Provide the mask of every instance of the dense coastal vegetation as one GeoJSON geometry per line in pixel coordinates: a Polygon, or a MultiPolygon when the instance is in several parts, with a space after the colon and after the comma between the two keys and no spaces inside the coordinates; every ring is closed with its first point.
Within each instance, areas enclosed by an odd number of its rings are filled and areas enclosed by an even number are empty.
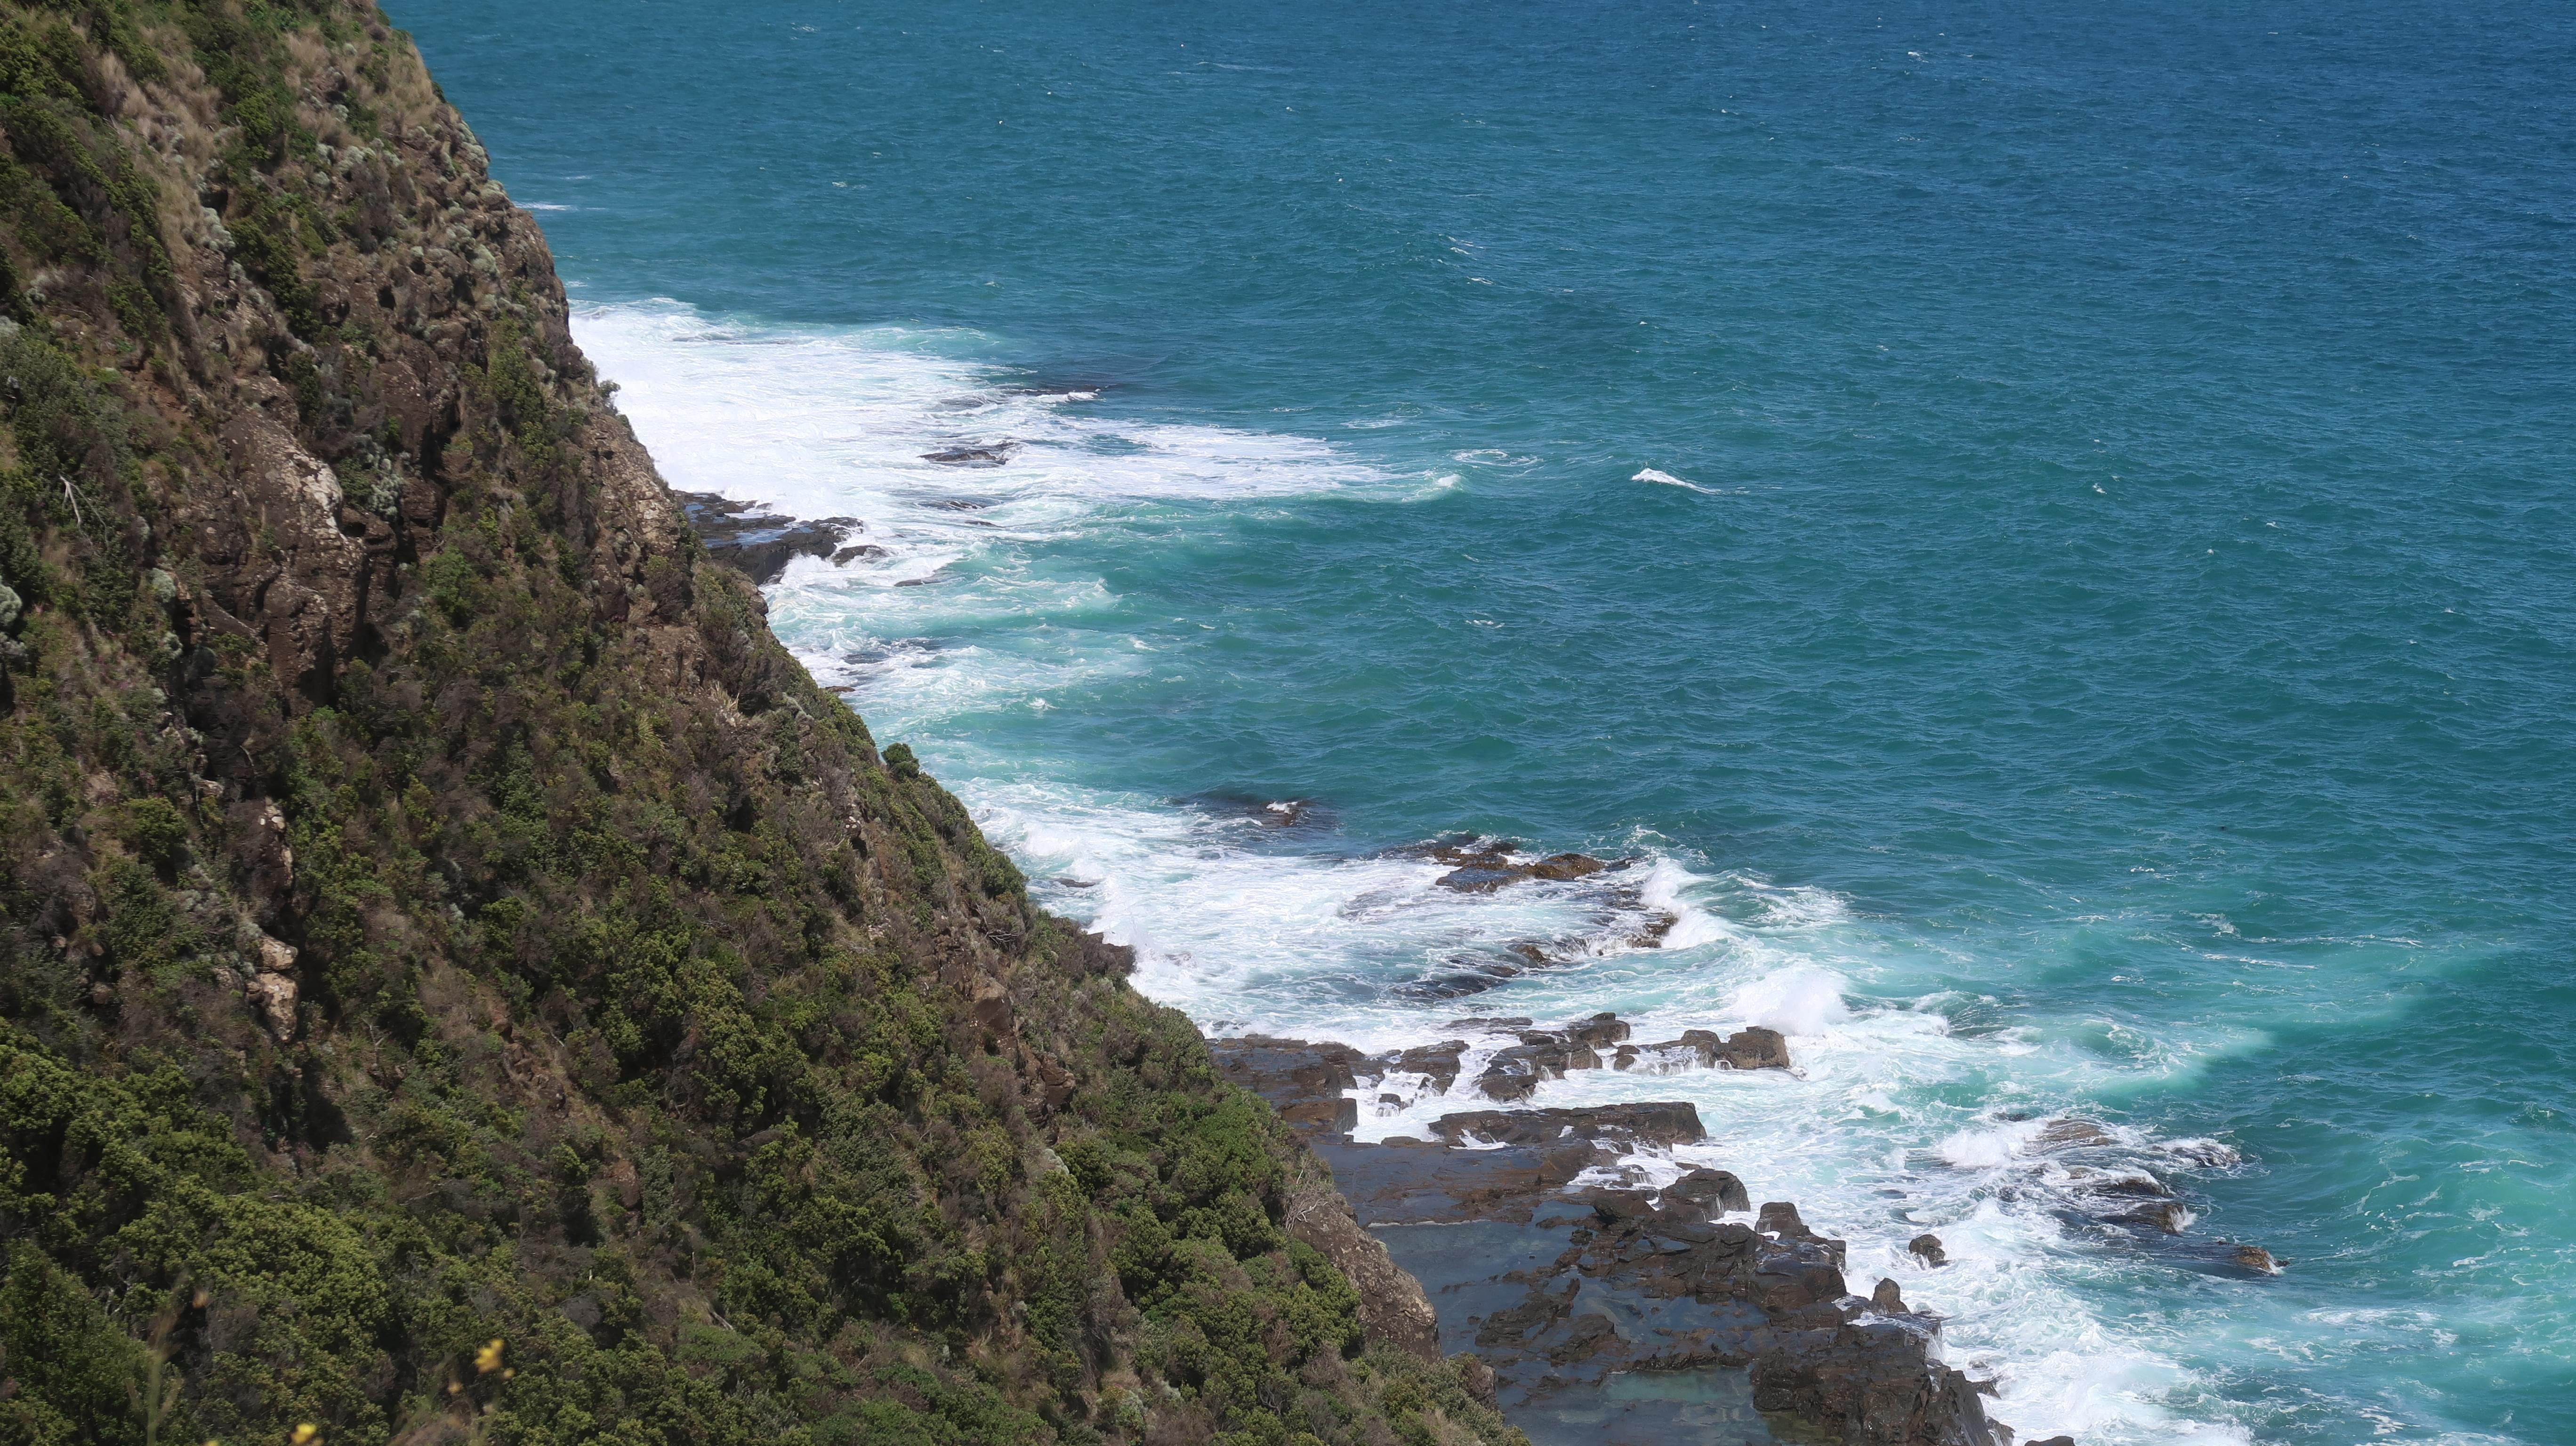
{"type": "Polygon", "coordinates": [[[1195,1029],[1127,988],[1123,954],[1044,914],[952,797],[806,675],[769,635],[756,589],[709,559],[575,346],[548,252],[401,36],[365,3],[86,3],[0,8],[0,488],[0,1242],[0,1441],[1151,1441],[1497,1443],[1520,1439],[1350,1274],[1384,1266],[1311,1159],[1256,1097],[1219,1081],[1195,1029]]]}

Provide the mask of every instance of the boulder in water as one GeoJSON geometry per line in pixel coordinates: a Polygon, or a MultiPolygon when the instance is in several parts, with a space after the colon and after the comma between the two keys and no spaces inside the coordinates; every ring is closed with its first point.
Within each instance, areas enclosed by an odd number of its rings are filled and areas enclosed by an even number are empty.
{"type": "Polygon", "coordinates": [[[1571,1041],[1589,1046],[1594,1049],[1614,1046],[1630,1038],[1633,1028],[1613,1013],[1603,1012],[1567,1027],[1565,1034],[1571,1041]]]}
{"type": "Polygon", "coordinates": [[[1666,1198],[1688,1201],[1711,1211],[1742,1211],[1751,1209],[1748,1192],[1740,1179],[1730,1172],[1696,1167],[1664,1189],[1666,1198]]]}
{"type": "Polygon", "coordinates": [[[1528,880],[1572,881],[1605,871],[1610,865],[1599,859],[1578,853],[1563,853],[1536,859],[1523,859],[1508,841],[1490,839],[1475,847],[1450,843],[1434,844],[1424,851],[1427,857],[1453,867],[1435,881],[1442,886],[1462,892],[1478,893],[1495,891],[1511,883],[1528,880]]]}
{"type": "Polygon", "coordinates": [[[2233,1264],[2245,1270],[2268,1276],[2282,1273],[2284,1266],[2264,1248],[2251,1245],[2234,1246],[2230,1259],[2233,1264]]]}
{"type": "Polygon", "coordinates": [[[1646,1051],[1669,1058],[1693,1057],[1701,1067],[1722,1067],[1740,1070],[1771,1068],[1787,1069],[1792,1066],[1783,1035],[1774,1030],[1754,1025],[1724,1038],[1708,1030],[1688,1030],[1678,1039],[1647,1046],[1646,1051]]]}
{"type": "Polygon", "coordinates": [[[1784,1242],[1813,1245],[1826,1253],[1838,1271],[1845,1262],[1847,1246],[1843,1240],[1820,1236],[1804,1223],[1794,1203],[1776,1201],[1763,1203],[1757,1217],[1756,1230],[1764,1234],[1774,1235],[1784,1242]]]}
{"type": "Polygon", "coordinates": [[[1943,1244],[1937,1235],[1925,1233],[1919,1235],[1909,1242],[1908,1251],[1929,1267],[1938,1267],[1946,1264],[1946,1254],[1943,1244]]]}
{"type": "Polygon", "coordinates": [[[1379,1060],[1389,1071],[1420,1074],[1429,1078],[1435,1092],[1446,1094],[1460,1072],[1460,1058],[1467,1046],[1464,1040],[1450,1040],[1434,1045],[1412,1047],[1390,1056],[1378,1056],[1379,1060]]]}

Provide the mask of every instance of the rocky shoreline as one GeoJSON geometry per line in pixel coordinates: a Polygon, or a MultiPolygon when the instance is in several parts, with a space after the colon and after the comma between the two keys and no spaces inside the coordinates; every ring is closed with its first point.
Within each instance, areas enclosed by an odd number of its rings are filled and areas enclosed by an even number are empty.
{"type": "MultiPolygon", "coordinates": [[[[1383,1313],[1433,1315],[1439,1350],[1471,1355],[1470,1375],[1534,1442],[1643,1443],[1695,1439],[1728,1443],[1818,1439],[1925,1446],[2010,1446],[2011,1430],[1987,1417],[1977,1383],[1938,1359],[1939,1317],[1909,1308],[1891,1279],[1862,1296],[1849,1287],[1843,1243],[1812,1231],[1789,1201],[1753,1205],[1742,1181],[1726,1170],[1690,1169],[1658,1185],[1637,1157],[1706,1138],[1695,1106],[1675,1101],[1568,1108],[1469,1109],[1437,1118],[1427,1139],[1354,1140],[1359,1092],[1399,1075],[1446,1095],[1458,1079],[1463,1040],[1370,1055],[1342,1044],[1252,1036],[1211,1042],[1225,1076],[1265,1096],[1331,1170],[1355,1220],[1419,1286],[1422,1305],[1382,1304],[1383,1313]]],[[[1750,1029],[1726,1039],[1701,1030],[1662,1045],[1630,1046],[1625,1022],[1599,1015],[1552,1030],[1520,1029],[1521,1042],[1495,1053],[1517,1067],[1479,1076],[1468,1092],[1498,1101],[1523,1101],[1538,1078],[1648,1054],[1710,1068],[1788,1068],[1779,1035],[1750,1029]]],[[[1461,1020],[1458,1025],[1488,1031],[1529,1021],[1461,1020]]],[[[1937,1261],[1939,1240],[1922,1236],[1916,1250],[1937,1261]]]]}
{"type": "Polygon", "coordinates": [[[849,517],[804,520],[768,511],[762,504],[738,501],[710,493],[673,491],[711,559],[740,571],[761,587],[777,582],[795,556],[830,558],[838,564],[886,555],[883,548],[867,544],[844,545],[847,537],[864,530],[864,524],[849,517]]]}
{"type": "MultiPolygon", "coordinates": [[[[1910,1306],[1893,1278],[1854,1290],[1844,1243],[1810,1228],[1792,1201],[1756,1202],[1732,1171],[1672,1167],[1671,1149],[1707,1140],[1695,1105],[1674,1100],[1549,1109],[1529,1105],[1540,1086],[1586,1069],[1659,1075],[1694,1069],[1794,1069],[1784,1036],[1764,1026],[1638,1042],[1629,1023],[1606,1013],[1545,1028],[1526,1016],[1453,1018],[1448,1027],[1471,1035],[1371,1054],[1342,1043],[1251,1035],[1209,1041],[1222,1074],[1264,1097],[1330,1172],[1301,1183],[1283,1225],[1354,1281],[1368,1334],[1430,1362],[1451,1359],[1482,1398],[1539,1443],[1843,1441],[1858,1446],[2015,1446],[2014,1430],[1985,1413],[1995,1387],[1941,1361],[1941,1316],[1910,1306]],[[1364,1097],[1388,1110],[1451,1093],[1485,1105],[1438,1116],[1425,1138],[1355,1139],[1364,1097]]],[[[2123,1142],[2093,1120],[2032,1120],[2028,1150],[2049,1174],[2069,1222],[2169,1244],[2203,1268],[2250,1277],[2282,1268],[2260,1247],[2180,1240],[2192,1212],[2123,1142]]],[[[1437,886],[1476,895],[1534,882],[1600,887],[1638,947],[1657,947],[1676,921],[1642,901],[1630,860],[1527,852],[1512,841],[1459,833],[1394,851],[1448,866],[1437,886]]],[[[679,494],[711,557],[767,585],[797,556],[872,561],[883,549],[844,544],[865,526],[848,518],[799,520],[715,495],[679,494]]],[[[1527,970],[1563,962],[1549,945],[1534,941],[1413,989],[1427,1002],[1488,990],[1527,970]]],[[[1278,828],[1304,827],[1318,804],[1226,799],[1278,828]]],[[[2233,1152],[2207,1141],[2161,1146],[2180,1169],[2232,1164],[2233,1152]]],[[[1927,1268],[1947,1263],[1943,1241],[1927,1231],[1908,1244],[1927,1268]]],[[[2022,1446],[2074,1446],[2062,1435],[2022,1446]]]]}

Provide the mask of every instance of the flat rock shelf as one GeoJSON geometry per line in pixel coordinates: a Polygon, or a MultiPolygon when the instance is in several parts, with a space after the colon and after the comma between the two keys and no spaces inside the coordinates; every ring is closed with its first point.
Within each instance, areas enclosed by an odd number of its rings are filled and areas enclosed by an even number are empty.
{"type": "MultiPolygon", "coordinates": [[[[1370,1055],[1346,1045],[1256,1036],[1211,1042],[1224,1074],[1269,1099],[1329,1167],[1358,1220],[1421,1285],[1437,1313],[1440,1350],[1472,1355],[1470,1376],[1537,1446],[1653,1446],[1683,1440],[1724,1444],[1854,1439],[1914,1446],[1985,1446],[2010,1440],[2009,1430],[1987,1419],[1975,1384],[1937,1359],[1938,1318],[1908,1309],[1891,1280],[1862,1297],[1846,1284],[1844,1243],[1815,1233],[1788,1201],[1753,1204],[1732,1172],[1694,1168],[1656,1186],[1631,1158],[1706,1138],[1694,1105],[1644,1102],[1569,1109],[1472,1107],[1436,1119],[1429,1139],[1353,1140],[1357,1106],[1345,1092],[1392,1073],[1425,1074],[1441,1094],[1456,1080],[1456,1048],[1441,1044],[1370,1055]]],[[[1789,1067],[1777,1035],[1762,1040],[1716,1041],[1687,1051],[1710,1067],[1789,1067]]],[[[1616,1045],[1627,1026],[1598,1017],[1530,1036],[1552,1051],[1616,1045]]],[[[1479,1105],[1517,1094],[1475,1089],[1479,1105]]]]}

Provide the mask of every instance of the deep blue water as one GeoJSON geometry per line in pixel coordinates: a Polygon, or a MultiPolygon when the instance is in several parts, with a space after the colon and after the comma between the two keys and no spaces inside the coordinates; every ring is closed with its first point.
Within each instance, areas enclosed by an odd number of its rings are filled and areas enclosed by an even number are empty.
{"type": "Polygon", "coordinates": [[[2000,1418],[2085,1441],[2576,1442],[2576,1099],[2576,481],[2574,12],[2563,7],[1847,5],[762,6],[397,0],[516,200],[539,207],[593,354],[674,484],[860,519],[887,557],[801,565],[771,592],[781,633],[889,739],[910,740],[1063,908],[1141,947],[1140,984],[1208,1024],[1412,1044],[1461,1014],[1624,1012],[1645,1033],[1750,1019],[1786,1028],[1805,1075],[1574,1079],[1544,1097],[1692,1097],[1716,1136],[1703,1154],[1853,1241],[1853,1268],[1947,1314],[1950,1358],[2001,1383],[2000,1418]],[[1457,829],[1638,860],[1606,883],[1459,898],[1394,848],[1457,829]],[[2082,1210],[2085,1165],[2154,1171],[2197,1215],[2179,1238],[2100,1227],[2082,1210]],[[1523,940],[1562,960],[1468,997],[1446,992],[1523,940]],[[2119,1147],[2077,1160],[2034,1135],[2066,1112],[2107,1124],[2119,1147]],[[2217,1240],[2261,1242],[2289,1265],[2267,1280],[2214,1269],[2217,1240]],[[1005,466],[961,470],[921,453],[1009,442],[1005,466]],[[1924,1271],[1900,1247],[1929,1227],[1958,1263],[1924,1271]],[[1312,800],[1294,828],[1259,803],[1312,800]]]}

